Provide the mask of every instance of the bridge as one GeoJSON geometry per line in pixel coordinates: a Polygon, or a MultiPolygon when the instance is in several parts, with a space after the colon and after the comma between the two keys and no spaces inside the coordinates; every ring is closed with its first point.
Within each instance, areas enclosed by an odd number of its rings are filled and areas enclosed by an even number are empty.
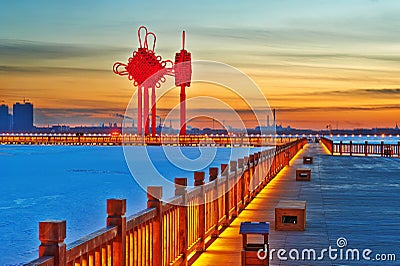
{"type": "Polygon", "coordinates": [[[42,133],[4,133],[0,134],[0,144],[29,145],[100,145],[104,146],[111,145],[147,145],[198,146],[257,146],[259,147],[269,145],[281,144],[290,142],[300,138],[298,135],[283,135],[279,136],[265,135],[246,135],[242,136],[232,135],[178,135],[144,136],[132,134],[121,134],[117,132],[110,134],[78,134],[56,133],[52,134],[42,133]]]}

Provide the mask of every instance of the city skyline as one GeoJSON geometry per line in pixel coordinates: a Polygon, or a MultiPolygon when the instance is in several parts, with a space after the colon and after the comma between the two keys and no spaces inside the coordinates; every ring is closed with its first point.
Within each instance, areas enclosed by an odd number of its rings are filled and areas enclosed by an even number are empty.
{"type": "MultiPolygon", "coordinates": [[[[385,0],[321,1],[259,1],[233,4],[227,1],[192,3],[180,1],[166,3],[159,1],[151,3],[134,1],[123,1],[116,4],[105,1],[65,2],[44,0],[40,4],[27,0],[0,3],[0,99],[9,105],[26,97],[32,99],[37,108],[36,121],[37,125],[58,124],[99,124],[103,121],[116,121],[109,114],[123,113],[134,91],[133,85],[113,75],[111,68],[114,61],[127,59],[137,46],[136,28],[144,23],[158,36],[156,51],[166,59],[171,59],[180,48],[180,36],[182,29],[187,31],[187,48],[192,54],[194,60],[213,60],[232,65],[250,76],[260,87],[272,107],[278,109],[278,122],[300,128],[323,129],[329,124],[342,128],[381,127],[393,127],[400,116],[400,64],[399,53],[400,3],[385,0]]],[[[207,89],[196,90],[195,86],[187,90],[188,97],[210,93],[207,89]]],[[[187,106],[200,112],[207,106],[187,106]]],[[[226,95],[215,93],[222,98],[226,95]]]]}

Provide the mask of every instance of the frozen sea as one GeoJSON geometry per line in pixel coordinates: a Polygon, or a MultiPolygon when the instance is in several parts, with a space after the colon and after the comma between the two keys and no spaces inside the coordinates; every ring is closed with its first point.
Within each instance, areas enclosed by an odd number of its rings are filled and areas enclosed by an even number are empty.
{"type": "MultiPolygon", "coordinates": [[[[76,146],[0,146],[0,265],[18,265],[36,258],[38,253],[38,221],[53,219],[67,220],[67,235],[66,244],[70,243],[104,226],[106,215],[106,198],[127,198],[127,216],[146,208],[146,193],[133,178],[126,162],[122,147],[76,146]]],[[[148,147],[147,151],[152,160],[151,164],[167,179],[172,180],[176,177],[187,177],[189,181],[193,182],[193,173],[190,162],[186,170],[182,170],[180,163],[183,159],[201,164],[202,170],[206,170],[210,167],[219,167],[221,163],[226,163],[255,151],[242,148],[220,148],[170,147],[166,157],[163,147],[148,147]]],[[[147,156],[143,155],[143,147],[131,147],[128,152],[130,164],[135,166],[134,173],[145,176],[148,171],[147,156]]]]}

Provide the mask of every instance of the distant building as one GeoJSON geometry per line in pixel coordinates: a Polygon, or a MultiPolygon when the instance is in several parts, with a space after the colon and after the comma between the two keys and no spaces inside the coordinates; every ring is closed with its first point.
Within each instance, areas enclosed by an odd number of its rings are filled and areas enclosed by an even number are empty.
{"type": "Polygon", "coordinates": [[[9,113],[9,109],[7,105],[3,104],[1,105],[0,106],[0,132],[7,132],[11,131],[12,120],[12,116],[9,113]]]}
{"type": "Polygon", "coordinates": [[[32,104],[28,102],[24,102],[23,104],[16,102],[13,106],[13,131],[16,132],[29,132],[33,130],[34,129],[33,124],[33,106],[32,104]]]}

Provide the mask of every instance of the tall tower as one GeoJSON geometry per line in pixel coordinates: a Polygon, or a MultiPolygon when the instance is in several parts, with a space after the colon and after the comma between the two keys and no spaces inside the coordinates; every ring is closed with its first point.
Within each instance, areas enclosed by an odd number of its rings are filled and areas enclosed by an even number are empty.
{"type": "Polygon", "coordinates": [[[276,127],[276,110],[274,107],[273,112],[273,127],[276,127]]]}
{"type": "Polygon", "coordinates": [[[3,104],[1,104],[0,107],[0,132],[7,132],[11,131],[11,116],[9,113],[9,109],[7,105],[3,104]]]}
{"type": "Polygon", "coordinates": [[[18,132],[29,132],[33,130],[33,105],[29,102],[25,102],[25,100],[23,104],[22,104],[18,102],[13,105],[13,131],[18,132]]]}

